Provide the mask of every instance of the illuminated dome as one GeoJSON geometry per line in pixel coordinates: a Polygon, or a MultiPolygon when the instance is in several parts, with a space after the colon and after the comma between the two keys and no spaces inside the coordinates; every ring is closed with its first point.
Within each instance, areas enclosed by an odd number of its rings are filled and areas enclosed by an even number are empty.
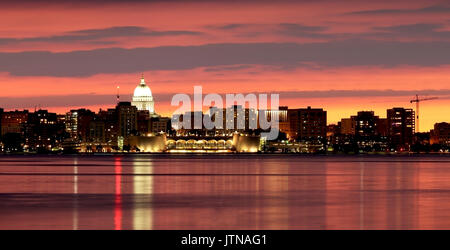
{"type": "Polygon", "coordinates": [[[134,93],[132,100],[132,105],[137,107],[138,110],[148,110],[151,115],[155,114],[154,106],[154,102],[151,90],[150,89],[145,82],[143,75],[142,76],[139,85],[135,88],[134,93]]]}
{"type": "Polygon", "coordinates": [[[152,93],[150,89],[146,84],[144,79],[142,75],[142,77],[140,83],[135,89],[134,92],[134,97],[151,97],[152,95],[152,93]]]}

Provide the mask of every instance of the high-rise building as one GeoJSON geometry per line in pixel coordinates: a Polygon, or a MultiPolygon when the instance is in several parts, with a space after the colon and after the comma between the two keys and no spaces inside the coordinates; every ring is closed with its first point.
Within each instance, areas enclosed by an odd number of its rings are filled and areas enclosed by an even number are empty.
{"type": "Polygon", "coordinates": [[[129,102],[119,102],[116,107],[118,117],[119,131],[119,135],[125,138],[133,134],[136,134],[137,130],[137,108],[134,106],[129,102]]]}
{"type": "Polygon", "coordinates": [[[226,122],[226,128],[229,132],[240,131],[240,132],[252,130],[257,129],[258,125],[258,119],[257,110],[250,108],[245,108],[240,105],[234,105],[227,108],[224,115],[226,122]]]}
{"type": "Polygon", "coordinates": [[[46,110],[39,110],[33,113],[29,113],[28,118],[28,122],[26,123],[24,132],[25,142],[24,149],[28,151],[32,151],[45,152],[52,150],[54,147],[59,148],[65,137],[65,123],[59,122],[56,113],[50,113],[46,110]]]}
{"type": "Polygon", "coordinates": [[[105,141],[111,145],[117,145],[117,138],[119,135],[119,130],[118,117],[117,110],[115,109],[109,109],[105,110],[101,110],[99,111],[97,116],[99,120],[103,121],[105,124],[105,141]]]}
{"type": "Polygon", "coordinates": [[[277,115],[278,123],[276,126],[279,130],[280,132],[287,133],[289,132],[289,128],[288,111],[288,106],[278,106],[280,107],[276,110],[270,110],[272,109],[264,110],[259,110],[258,123],[260,118],[259,116],[263,115],[266,121],[271,121],[273,116],[277,115]]]}
{"type": "Polygon", "coordinates": [[[221,109],[214,107],[210,107],[208,115],[211,117],[211,121],[214,122],[221,116],[222,120],[222,124],[216,124],[218,125],[214,130],[220,134],[229,134],[237,131],[242,132],[246,132],[258,129],[258,111],[254,109],[250,108],[245,108],[240,105],[233,105],[227,108],[221,109]]]}
{"type": "Polygon", "coordinates": [[[360,137],[371,137],[375,136],[376,132],[376,124],[379,116],[375,116],[373,111],[360,111],[356,114],[358,115],[352,118],[355,120],[355,136],[360,137]]]}
{"type": "Polygon", "coordinates": [[[388,137],[390,146],[392,149],[403,150],[409,150],[410,146],[412,145],[414,136],[415,128],[415,113],[412,109],[408,109],[396,107],[388,110],[387,109],[388,131],[388,137]]]}
{"type": "Polygon", "coordinates": [[[77,141],[86,141],[88,136],[90,127],[90,122],[95,118],[95,113],[90,110],[82,108],[84,109],[69,110],[66,114],[66,119],[65,117],[66,127],[66,132],[68,132],[71,138],[77,141]]]}
{"type": "Polygon", "coordinates": [[[306,109],[293,109],[288,110],[288,116],[290,127],[289,125],[288,137],[292,139],[302,140],[317,139],[321,139],[326,138],[327,126],[327,112],[322,109],[316,108],[307,107],[306,109]]]}
{"type": "Polygon", "coordinates": [[[304,139],[313,138],[326,138],[327,114],[327,112],[322,109],[313,109],[309,107],[305,109],[300,109],[300,138],[304,139]]]}
{"type": "Polygon", "coordinates": [[[354,123],[354,141],[358,147],[358,150],[367,151],[382,151],[386,150],[387,146],[386,128],[385,123],[385,119],[381,119],[375,115],[373,111],[359,111],[356,116],[352,116],[351,119],[354,123]]]}
{"type": "Polygon", "coordinates": [[[295,140],[299,142],[301,146],[300,149],[301,152],[311,152],[324,151],[326,147],[327,133],[327,112],[322,109],[316,108],[312,108],[308,106],[307,108],[297,109],[288,109],[287,113],[289,124],[289,128],[286,134],[289,140],[295,140]]]}
{"type": "Polygon", "coordinates": [[[144,79],[143,74],[142,76],[139,85],[135,88],[133,98],[132,96],[132,101],[131,105],[136,106],[138,111],[144,110],[148,110],[150,115],[151,116],[155,115],[154,102],[154,98],[153,98],[151,90],[147,85],[144,79]]]}
{"type": "Polygon", "coordinates": [[[105,122],[99,119],[94,119],[96,120],[91,121],[89,127],[89,134],[88,138],[89,138],[88,142],[95,143],[106,143],[106,135],[105,122]]]}

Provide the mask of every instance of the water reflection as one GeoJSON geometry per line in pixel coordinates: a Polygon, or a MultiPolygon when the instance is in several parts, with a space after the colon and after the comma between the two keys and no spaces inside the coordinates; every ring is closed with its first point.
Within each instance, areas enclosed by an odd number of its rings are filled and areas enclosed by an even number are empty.
{"type": "Polygon", "coordinates": [[[73,225],[72,229],[75,230],[79,229],[78,228],[78,196],[77,198],[78,192],[78,158],[74,158],[73,163],[73,192],[74,196],[73,201],[73,225]]]}
{"type": "Polygon", "coordinates": [[[34,157],[16,156],[0,157],[0,229],[450,229],[450,177],[449,158],[429,157],[414,158],[402,157],[391,158],[385,157],[341,157],[239,156],[196,156],[138,155],[134,156],[94,156],[34,157]]]}
{"type": "Polygon", "coordinates": [[[115,197],[114,218],[114,229],[117,230],[121,230],[122,228],[122,180],[121,182],[122,174],[122,167],[121,158],[116,156],[115,161],[115,166],[114,170],[115,176],[115,197]]]}
{"type": "Polygon", "coordinates": [[[153,168],[152,161],[144,160],[140,160],[138,157],[133,160],[133,212],[133,229],[138,230],[145,230],[152,229],[153,223],[153,213],[152,203],[153,183],[153,168]]]}
{"type": "Polygon", "coordinates": [[[366,163],[362,162],[360,164],[360,228],[358,229],[364,229],[364,168],[365,164],[366,163]]]}

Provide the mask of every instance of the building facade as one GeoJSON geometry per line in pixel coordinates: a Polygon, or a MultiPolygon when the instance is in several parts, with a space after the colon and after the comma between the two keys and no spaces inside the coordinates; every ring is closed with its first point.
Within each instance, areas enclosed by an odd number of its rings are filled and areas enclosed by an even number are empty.
{"type": "Polygon", "coordinates": [[[413,142],[414,135],[415,131],[415,113],[412,109],[408,109],[395,107],[387,110],[388,130],[388,138],[391,149],[396,150],[404,151],[408,151],[413,142]]]}
{"type": "Polygon", "coordinates": [[[450,146],[450,123],[444,122],[440,123],[438,123],[434,124],[434,128],[430,132],[430,144],[438,144],[448,146],[450,146]]]}
{"type": "Polygon", "coordinates": [[[9,133],[16,133],[20,134],[23,133],[23,125],[28,122],[28,117],[29,113],[27,109],[22,111],[14,110],[16,111],[4,112],[1,115],[1,134],[2,136],[9,133]]]}
{"type": "Polygon", "coordinates": [[[119,136],[126,138],[132,134],[136,134],[137,130],[137,114],[138,112],[137,107],[133,106],[130,102],[119,102],[116,108],[118,117],[119,136]]]}

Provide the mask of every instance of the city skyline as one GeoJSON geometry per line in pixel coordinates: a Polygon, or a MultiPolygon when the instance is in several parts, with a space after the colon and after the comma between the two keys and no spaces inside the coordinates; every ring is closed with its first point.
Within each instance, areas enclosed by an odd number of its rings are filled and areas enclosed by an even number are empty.
{"type": "MultiPolygon", "coordinates": [[[[146,230],[143,240],[170,248],[290,248],[304,244],[293,230],[450,230],[450,167],[450,0],[277,0],[15,0],[0,2],[0,230],[146,230]]],[[[96,237],[87,240],[104,245],[109,241],[96,237]]],[[[44,242],[36,237],[27,240],[32,244],[44,242]]],[[[82,238],[74,240],[86,246],[82,238]]],[[[405,240],[395,237],[404,246],[405,240]]]]}
{"type": "Polygon", "coordinates": [[[421,105],[420,131],[430,131],[436,122],[449,121],[443,108],[450,105],[449,20],[445,18],[450,11],[450,6],[443,1],[379,1],[375,3],[352,1],[339,5],[330,1],[282,1],[277,3],[248,1],[232,2],[227,1],[171,3],[160,1],[136,1],[129,5],[115,1],[82,1],[75,4],[64,1],[17,1],[21,4],[5,3],[1,10],[0,51],[0,68],[0,106],[6,110],[43,108],[53,112],[64,113],[71,109],[86,107],[94,111],[115,107],[117,84],[124,100],[130,99],[138,77],[144,73],[157,103],[156,112],[168,117],[177,108],[170,105],[171,97],[177,93],[191,93],[193,85],[202,85],[205,93],[280,93],[280,105],[292,107],[321,107],[328,111],[328,124],[336,123],[343,117],[349,117],[362,110],[371,110],[385,118],[385,110],[394,107],[416,108],[410,101],[415,95],[440,97],[421,105]]]}
{"type": "MultiPolygon", "coordinates": [[[[188,95],[174,96],[173,104],[184,103],[172,117],[165,117],[155,111],[155,102],[150,88],[142,75],[139,82],[135,88],[131,102],[121,100],[118,92],[115,108],[101,109],[97,112],[84,108],[71,110],[63,114],[57,114],[41,109],[30,112],[26,110],[5,111],[0,107],[0,150],[5,152],[58,153],[103,153],[107,152],[156,153],[166,152],[171,153],[250,153],[263,152],[296,153],[321,153],[332,152],[336,153],[439,152],[448,152],[450,123],[442,122],[434,124],[434,129],[424,133],[417,133],[418,123],[416,112],[409,108],[395,107],[386,110],[386,118],[381,117],[373,111],[358,111],[356,115],[346,118],[342,117],[336,124],[327,124],[327,111],[322,108],[278,106],[278,95],[270,96],[269,106],[264,97],[258,101],[256,95],[227,95],[225,105],[219,95],[202,95],[202,89],[199,85],[194,88],[194,101],[188,95]]],[[[421,99],[416,96],[416,103],[433,99],[421,99]]]]}
{"type": "MultiPolygon", "coordinates": [[[[168,117],[172,118],[176,115],[180,115],[182,116],[189,113],[195,113],[200,111],[194,109],[193,100],[192,103],[192,109],[184,111],[180,113],[174,112],[169,114],[157,112],[154,101],[151,88],[148,87],[145,82],[144,74],[141,74],[140,83],[135,86],[134,94],[130,97],[126,96],[127,97],[120,96],[119,87],[117,87],[118,91],[114,97],[116,104],[112,107],[99,107],[98,111],[89,109],[89,107],[79,106],[60,112],[54,112],[56,114],[61,115],[65,115],[69,113],[80,109],[99,114],[115,107],[121,103],[128,103],[132,106],[136,106],[138,110],[148,110],[151,117],[168,117]],[[141,89],[145,86],[144,90],[141,89]],[[146,100],[143,103],[142,100],[146,100]]],[[[385,113],[377,113],[372,109],[362,110],[358,110],[354,113],[348,116],[340,116],[337,121],[330,122],[329,120],[325,120],[325,124],[329,126],[340,124],[343,120],[350,119],[361,112],[366,113],[370,113],[384,119],[388,117],[389,109],[402,108],[400,109],[406,108],[401,106],[396,106],[385,109],[385,113]]],[[[39,106],[34,106],[34,110],[25,108],[23,109],[11,108],[13,109],[6,109],[0,106],[0,110],[6,112],[33,112],[44,111],[53,112],[52,110],[39,106]]],[[[249,102],[240,103],[238,102],[227,106],[224,100],[223,108],[227,110],[236,106],[241,108],[248,109],[249,102]]],[[[279,107],[279,111],[286,110],[293,110],[305,108],[311,108],[311,106],[301,107],[296,106],[292,107],[281,105],[279,107]]],[[[214,106],[208,106],[202,105],[202,109],[201,111],[204,115],[210,113],[212,108],[217,108],[214,106]]],[[[448,120],[442,120],[434,122],[431,128],[427,131],[421,130],[417,132],[417,126],[414,126],[416,129],[415,133],[419,132],[430,132],[437,123],[446,123],[448,120]]],[[[272,109],[269,107],[264,109],[256,108],[257,112],[272,109]]],[[[414,118],[416,125],[417,123],[417,113],[414,118]]],[[[318,108],[327,112],[323,107],[313,107],[318,108]]],[[[410,108],[415,113],[415,109],[410,108]]]]}

